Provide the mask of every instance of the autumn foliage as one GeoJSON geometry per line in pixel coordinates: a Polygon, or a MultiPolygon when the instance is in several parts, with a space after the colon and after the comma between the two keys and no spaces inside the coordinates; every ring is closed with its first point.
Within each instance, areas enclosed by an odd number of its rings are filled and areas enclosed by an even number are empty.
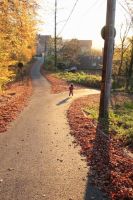
{"type": "Polygon", "coordinates": [[[37,21],[35,18],[36,13],[37,5],[35,0],[29,0],[27,1],[21,0],[10,1],[6,0],[2,0],[1,2],[0,0],[0,89],[2,84],[12,79],[13,75],[12,71],[9,71],[9,66],[14,65],[18,62],[22,62],[25,63],[29,61],[31,59],[35,52],[36,31],[36,27],[37,21]]]}

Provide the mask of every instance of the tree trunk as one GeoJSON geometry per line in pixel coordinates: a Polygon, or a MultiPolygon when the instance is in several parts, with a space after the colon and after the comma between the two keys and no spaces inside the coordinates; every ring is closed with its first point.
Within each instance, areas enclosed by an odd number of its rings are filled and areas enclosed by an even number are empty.
{"type": "Polygon", "coordinates": [[[129,86],[132,86],[130,85],[133,71],[133,39],[132,37],[131,44],[132,42],[131,53],[131,58],[129,67],[128,71],[127,80],[126,86],[126,90],[129,90],[129,86]]]}
{"type": "Polygon", "coordinates": [[[102,77],[101,86],[100,102],[99,113],[99,120],[104,118],[108,117],[109,109],[110,94],[111,88],[112,69],[112,65],[114,46],[114,31],[115,16],[116,0],[108,0],[107,2],[107,6],[106,23],[105,41],[104,44],[103,61],[102,77]]]}
{"type": "Polygon", "coordinates": [[[123,53],[124,55],[123,50],[123,44],[122,42],[121,52],[121,56],[120,60],[121,58],[120,63],[118,71],[118,75],[122,74],[121,73],[121,71],[123,63],[123,53]]]}

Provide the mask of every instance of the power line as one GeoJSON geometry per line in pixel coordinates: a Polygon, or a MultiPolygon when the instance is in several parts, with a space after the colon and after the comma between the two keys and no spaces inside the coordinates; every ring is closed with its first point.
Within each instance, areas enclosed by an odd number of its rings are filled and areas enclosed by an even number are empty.
{"type": "Polygon", "coordinates": [[[69,20],[77,4],[79,0],[76,0],[76,1],[67,19],[61,30],[58,35],[59,36],[63,31],[69,20]]]}
{"type": "MultiPolygon", "coordinates": [[[[94,5],[94,2],[90,5],[86,11],[81,14],[80,19],[85,17],[85,16],[90,14],[92,11],[92,10],[94,7],[95,5],[95,9],[97,6],[100,10],[100,8],[103,4],[104,2],[105,4],[104,0],[97,1],[97,0],[96,0],[94,5]],[[89,11],[91,12],[88,12],[89,11]]],[[[77,26],[79,26],[79,23],[83,20],[79,20],[81,21],[76,21],[78,22],[74,24],[76,30],[77,26]]],[[[84,21],[85,23],[85,20],[84,21]]],[[[72,32],[72,31],[71,30],[71,32],[72,32]]]]}
{"type": "MultiPolygon", "coordinates": [[[[100,0],[100,1],[95,0],[95,2],[92,2],[90,6],[88,8],[83,14],[82,12],[81,19],[83,16],[84,18],[86,14],[87,16],[90,12],[87,12],[90,10],[91,12],[94,7],[95,6],[96,7],[97,5],[100,9],[101,6],[104,2],[104,0],[100,0]]],[[[76,28],[79,24],[79,21],[76,26],[76,28]]],[[[60,34],[57,35],[60,35],[61,33],[63,31],[60,31],[60,34]]],[[[67,21],[67,20],[66,19],[66,21],[67,21]]]]}
{"type": "Polygon", "coordinates": [[[87,8],[87,9],[83,15],[84,16],[88,14],[88,11],[92,9],[98,2],[97,0],[93,2],[89,8],[87,8]]]}

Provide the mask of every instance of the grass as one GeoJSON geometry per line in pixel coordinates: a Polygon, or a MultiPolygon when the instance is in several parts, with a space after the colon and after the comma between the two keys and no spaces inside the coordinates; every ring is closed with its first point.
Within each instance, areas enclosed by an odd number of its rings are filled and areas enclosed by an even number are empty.
{"type": "Polygon", "coordinates": [[[99,75],[90,75],[83,72],[78,72],[74,73],[70,72],[60,72],[56,73],[56,76],[67,81],[82,85],[88,87],[96,88],[100,88],[100,86],[101,76],[99,75]]]}
{"type": "MultiPolygon", "coordinates": [[[[123,139],[126,145],[133,145],[133,102],[129,101],[119,105],[121,104],[117,104],[113,107],[115,108],[110,108],[109,115],[109,132],[110,132],[114,133],[116,138],[123,139]]],[[[94,105],[92,106],[87,106],[89,107],[85,108],[85,112],[89,115],[88,116],[96,120],[97,122],[98,118],[98,105],[94,105]]]]}

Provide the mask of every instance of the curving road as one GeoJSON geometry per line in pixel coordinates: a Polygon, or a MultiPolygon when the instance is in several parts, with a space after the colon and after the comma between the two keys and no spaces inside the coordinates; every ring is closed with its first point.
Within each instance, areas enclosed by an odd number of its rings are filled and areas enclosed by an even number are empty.
{"type": "MultiPolygon", "coordinates": [[[[40,75],[40,68],[42,61],[40,58],[33,66],[31,74],[34,88],[34,93],[30,100],[29,105],[25,108],[16,121],[14,121],[12,125],[6,133],[0,134],[0,200],[84,200],[95,199],[94,196],[86,197],[87,177],[88,170],[84,158],[79,155],[79,147],[75,147],[73,142],[74,138],[69,133],[70,131],[66,116],[66,111],[72,100],[78,97],[94,93],[98,93],[98,91],[89,89],[76,91],[73,98],[68,98],[68,93],[56,94],[50,94],[50,86],[46,79],[40,75]]],[[[99,196],[100,195],[97,191],[98,199],[105,199],[99,196]]]]}

